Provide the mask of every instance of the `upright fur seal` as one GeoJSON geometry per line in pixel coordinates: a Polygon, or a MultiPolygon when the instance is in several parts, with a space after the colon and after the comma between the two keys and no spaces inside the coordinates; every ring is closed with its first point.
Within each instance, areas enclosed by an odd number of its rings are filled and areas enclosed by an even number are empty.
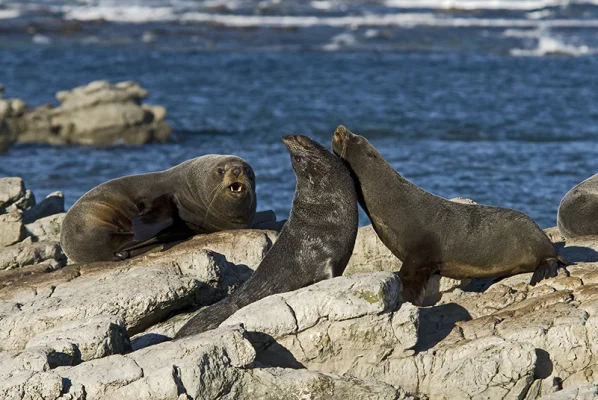
{"type": "Polygon", "coordinates": [[[403,283],[403,296],[406,301],[419,302],[429,278],[435,273],[455,279],[511,276],[515,274],[535,271],[531,281],[532,285],[545,278],[555,276],[558,268],[565,265],[565,261],[559,258],[550,240],[534,221],[521,212],[505,208],[452,202],[427,192],[405,179],[389,165],[374,147],[364,137],[353,134],[343,126],[339,126],[333,136],[332,144],[334,152],[347,162],[354,175],[360,203],[370,218],[376,232],[382,241],[403,263],[399,275],[403,283]]]}
{"type": "Polygon", "coordinates": [[[569,191],[563,198],[560,203],[557,216],[557,222],[558,228],[562,236],[566,239],[571,239],[588,236],[598,236],[598,174],[596,174],[578,184],[569,191]]]}
{"type": "Polygon", "coordinates": [[[251,166],[241,158],[229,155],[205,155],[182,163],[164,171],[128,176],[112,180],[100,185],[83,195],[69,210],[62,224],[61,245],[68,257],[75,262],[114,261],[132,257],[166,242],[183,239],[198,233],[209,233],[223,230],[247,228],[251,223],[256,211],[255,180],[251,166]]]}
{"type": "Polygon", "coordinates": [[[286,136],[282,139],[290,154],[293,168],[297,179],[295,195],[289,218],[282,230],[279,237],[249,280],[230,296],[204,310],[187,322],[177,334],[176,339],[219,327],[221,323],[239,309],[262,298],[273,294],[295,290],[322,280],[341,275],[345,268],[352,253],[358,228],[357,196],[353,181],[348,170],[341,160],[319,144],[304,136],[286,136]]]}

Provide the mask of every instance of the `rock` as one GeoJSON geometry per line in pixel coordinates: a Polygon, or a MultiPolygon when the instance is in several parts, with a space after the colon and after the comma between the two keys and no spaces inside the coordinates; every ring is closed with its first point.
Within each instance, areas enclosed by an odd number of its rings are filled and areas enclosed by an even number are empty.
{"type": "Polygon", "coordinates": [[[20,212],[14,211],[8,214],[0,214],[0,248],[12,245],[24,239],[26,234],[25,227],[20,212]]]}
{"type": "Polygon", "coordinates": [[[39,334],[28,341],[25,348],[44,347],[54,349],[58,354],[64,347],[75,347],[77,356],[74,362],[87,361],[115,354],[122,354],[130,350],[130,342],[122,319],[111,316],[100,316],[78,321],[74,321],[65,323],[39,334]]]}
{"type": "Polygon", "coordinates": [[[23,215],[23,219],[25,224],[29,224],[39,219],[65,212],[64,205],[64,197],[61,191],[57,191],[50,194],[36,206],[24,211],[23,215]]]}
{"type": "Polygon", "coordinates": [[[57,107],[48,105],[29,110],[20,103],[11,104],[11,117],[7,119],[8,129],[16,135],[16,140],[23,143],[75,144],[94,145],[109,145],[121,143],[132,144],[143,144],[153,142],[165,143],[173,130],[165,121],[166,111],[162,106],[149,106],[141,105],[141,101],[147,96],[147,91],[134,82],[123,82],[113,85],[106,81],[95,81],[86,86],[77,87],[70,91],[57,92],[56,97],[62,104],[57,107]]]}
{"type": "Polygon", "coordinates": [[[395,257],[392,253],[382,242],[377,235],[372,225],[359,228],[353,252],[348,264],[343,274],[349,276],[358,273],[364,272],[387,271],[399,271],[402,263],[397,257],[395,257]]]}
{"type": "Polygon", "coordinates": [[[44,242],[34,243],[22,242],[15,245],[3,248],[0,248],[0,270],[9,270],[28,266],[40,263],[44,261],[51,260],[62,261],[63,255],[60,246],[58,242],[44,242]]]}
{"type": "Polygon", "coordinates": [[[0,290],[0,299],[23,305],[3,313],[0,328],[0,350],[21,350],[31,338],[68,322],[84,320],[97,316],[117,316],[122,318],[130,335],[140,332],[169,315],[173,311],[193,305],[208,305],[218,300],[249,277],[247,267],[228,263],[224,257],[214,252],[199,249],[197,245],[202,240],[190,240],[163,252],[156,252],[120,263],[110,262],[68,266],[55,273],[29,276],[0,290]]]}
{"type": "Polygon", "coordinates": [[[18,177],[9,177],[5,178],[0,178],[0,208],[5,208],[13,203],[17,201],[25,195],[25,187],[22,178],[18,177]]]}
{"type": "Polygon", "coordinates": [[[60,241],[60,233],[63,220],[67,213],[63,213],[51,215],[47,217],[41,218],[32,223],[25,225],[26,230],[28,235],[38,242],[56,241],[60,241]]]}

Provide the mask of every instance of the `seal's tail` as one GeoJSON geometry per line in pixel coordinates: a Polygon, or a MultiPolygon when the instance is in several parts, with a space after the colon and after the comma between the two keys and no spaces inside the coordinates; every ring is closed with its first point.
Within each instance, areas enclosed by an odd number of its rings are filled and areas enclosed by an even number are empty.
{"type": "Polygon", "coordinates": [[[235,306],[229,301],[229,297],[206,308],[193,317],[177,332],[174,338],[176,340],[185,337],[201,333],[211,329],[215,329],[225,320],[236,311],[235,306]]]}
{"type": "Polygon", "coordinates": [[[539,282],[545,279],[558,276],[558,270],[563,270],[567,277],[570,273],[567,271],[566,266],[573,265],[573,263],[560,256],[545,259],[544,261],[539,264],[531,278],[530,285],[535,286],[539,282]]]}

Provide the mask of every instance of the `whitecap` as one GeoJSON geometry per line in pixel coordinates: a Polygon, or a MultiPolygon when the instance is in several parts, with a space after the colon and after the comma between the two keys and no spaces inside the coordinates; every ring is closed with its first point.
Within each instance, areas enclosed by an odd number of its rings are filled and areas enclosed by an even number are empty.
{"type": "Polygon", "coordinates": [[[18,18],[21,14],[19,10],[7,9],[0,9],[0,20],[11,19],[18,18]]]}
{"type": "Polygon", "coordinates": [[[540,36],[538,39],[536,48],[530,49],[513,49],[509,52],[514,56],[525,57],[540,57],[548,55],[580,56],[596,54],[596,50],[590,48],[586,45],[575,45],[567,44],[557,38],[549,36],[540,36]]]}
{"type": "Polygon", "coordinates": [[[53,40],[49,37],[44,35],[39,34],[35,34],[32,38],[32,42],[35,44],[43,45],[47,45],[51,43],[52,41],[53,40]]]}
{"type": "Polygon", "coordinates": [[[246,28],[253,27],[310,27],[319,26],[342,27],[355,27],[366,26],[377,27],[386,26],[409,27],[427,26],[438,27],[471,27],[504,28],[553,28],[572,27],[576,28],[587,27],[598,28],[598,20],[580,19],[564,19],[542,20],[489,18],[456,18],[445,16],[439,16],[432,13],[412,13],[378,14],[356,15],[333,17],[305,16],[275,16],[218,14],[195,12],[187,12],[181,18],[181,22],[194,23],[204,23],[217,24],[230,27],[246,28]]]}
{"type": "Polygon", "coordinates": [[[522,10],[529,10],[540,9],[548,7],[566,6],[572,3],[581,4],[591,4],[598,5],[598,0],[386,0],[384,4],[389,7],[403,8],[442,9],[480,10],[487,9],[522,10]]]}
{"type": "Polygon", "coordinates": [[[167,21],[175,21],[177,17],[171,7],[151,7],[129,6],[127,7],[69,7],[65,8],[65,12],[64,19],[69,20],[87,21],[100,20],[104,20],[114,22],[128,22],[137,23],[167,21]]]}
{"type": "Polygon", "coordinates": [[[344,32],[337,35],[330,39],[330,43],[323,45],[322,49],[326,51],[336,51],[342,48],[348,47],[355,46],[358,42],[354,35],[348,32],[344,32]]]}

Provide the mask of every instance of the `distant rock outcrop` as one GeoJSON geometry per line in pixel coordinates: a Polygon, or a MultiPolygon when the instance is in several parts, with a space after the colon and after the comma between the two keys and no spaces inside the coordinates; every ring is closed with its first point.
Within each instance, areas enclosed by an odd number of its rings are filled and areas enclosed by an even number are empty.
{"type": "Polygon", "coordinates": [[[121,82],[113,85],[106,81],[96,81],[85,86],[77,87],[70,91],[60,91],[55,95],[62,105],[56,107],[49,105],[29,109],[21,99],[2,100],[0,95],[0,152],[14,142],[33,143],[95,145],[162,143],[167,141],[171,133],[171,127],[165,122],[166,110],[161,106],[150,106],[141,104],[142,100],[147,97],[148,91],[135,82],[121,82]]]}

